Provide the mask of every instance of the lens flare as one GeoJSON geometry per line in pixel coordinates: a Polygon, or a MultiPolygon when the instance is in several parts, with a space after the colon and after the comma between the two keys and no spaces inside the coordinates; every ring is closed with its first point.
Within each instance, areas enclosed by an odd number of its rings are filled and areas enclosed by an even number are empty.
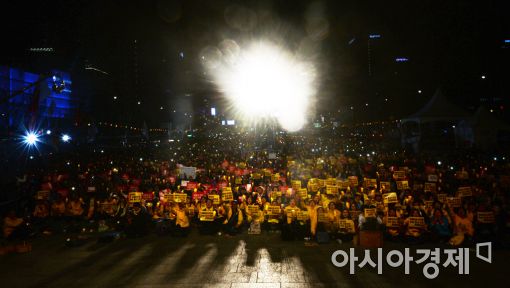
{"type": "Polygon", "coordinates": [[[228,62],[224,62],[219,65],[214,65],[213,80],[230,103],[235,111],[242,120],[251,124],[276,119],[282,128],[290,132],[299,131],[305,124],[311,101],[315,94],[315,71],[314,66],[301,60],[295,55],[278,46],[267,43],[256,43],[241,51],[234,61],[230,58],[228,62]]]}

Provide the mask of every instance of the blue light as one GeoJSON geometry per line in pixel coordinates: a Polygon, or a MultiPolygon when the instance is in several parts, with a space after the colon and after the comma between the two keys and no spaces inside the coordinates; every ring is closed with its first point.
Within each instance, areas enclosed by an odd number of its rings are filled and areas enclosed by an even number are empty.
{"type": "Polygon", "coordinates": [[[71,137],[69,135],[65,134],[63,134],[61,138],[62,141],[66,143],[70,141],[71,139],[71,137]]]}
{"type": "Polygon", "coordinates": [[[25,135],[23,140],[25,144],[29,145],[27,146],[32,146],[36,145],[37,142],[39,142],[39,138],[38,137],[35,133],[31,132],[27,132],[27,134],[25,135]]]}
{"type": "Polygon", "coordinates": [[[379,34],[370,34],[369,37],[370,39],[374,39],[381,38],[381,35],[379,34]]]}
{"type": "Polygon", "coordinates": [[[398,57],[400,58],[396,58],[395,61],[398,62],[405,62],[409,61],[409,59],[404,57],[398,57]]]}
{"type": "Polygon", "coordinates": [[[52,131],[51,130],[47,130],[46,133],[47,135],[51,135],[52,131]]]}
{"type": "Polygon", "coordinates": [[[505,38],[504,43],[510,43],[510,39],[506,39],[505,38]]]}

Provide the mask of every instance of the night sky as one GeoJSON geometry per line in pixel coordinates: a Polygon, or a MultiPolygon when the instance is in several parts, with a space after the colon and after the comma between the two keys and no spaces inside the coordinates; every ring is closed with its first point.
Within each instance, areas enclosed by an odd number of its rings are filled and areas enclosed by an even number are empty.
{"type": "Polygon", "coordinates": [[[359,120],[396,118],[415,113],[440,86],[449,99],[467,109],[474,110],[481,104],[494,108],[502,116],[508,115],[508,72],[510,43],[506,49],[504,39],[510,39],[510,24],[501,1],[226,1],[208,1],[148,0],[142,1],[13,1],[9,4],[3,3],[2,12],[4,48],[0,60],[0,65],[10,65],[40,72],[54,68],[70,71],[74,80],[75,97],[91,97],[91,116],[99,121],[107,110],[128,122],[158,123],[176,118],[172,110],[185,111],[200,106],[204,99],[216,104],[221,99],[205,73],[200,57],[225,39],[234,40],[241,46],[255,39],[267,39],[294,51],[303,51],[315,63],[320,75],[317,108],[319,113],[345,111],[353,107],[359,120]],[[26,52],[29,47],[53,47],[56,51],[50,55],[26,52]],[[109,73],[103,74],[84,67],[93,67],[109,73]],[[395,62],[395,58],[408,58],[409,62],[395,62]],[[369,40],[369,34],[382,37],[369,40]],[[114,95],[119,96],[116,103],[111,100],[114,95]]]}

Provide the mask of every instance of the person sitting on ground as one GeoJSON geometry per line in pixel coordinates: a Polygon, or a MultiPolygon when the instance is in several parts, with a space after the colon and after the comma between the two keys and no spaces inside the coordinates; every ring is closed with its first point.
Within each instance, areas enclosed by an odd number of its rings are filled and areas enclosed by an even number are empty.
{"type": "Polygon", "coordinates": [[[228,236],[229,235],[234,235],[240,232],[241,225],[243,224],[243,214],[241,210],[239,209],[237,201],[232,201],[231,206],[227,213],[226,217],[223,224],[224,224],[224,229],[228,236]]]}

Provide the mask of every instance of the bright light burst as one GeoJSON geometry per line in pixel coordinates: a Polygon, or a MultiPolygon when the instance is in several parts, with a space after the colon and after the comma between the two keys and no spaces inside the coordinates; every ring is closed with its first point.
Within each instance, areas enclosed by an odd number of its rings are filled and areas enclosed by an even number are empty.
{"type": "Polygon", "coordinates": [[[28,146],[32,146],[36,145],[37,142],[39,142],[39,137],[33,132],[27,132],[25,136],[23,138],[23,142],[28,146]]]}
{"type": "Polygon", "coordinates": [[[307,115],[312,98],[315,94],[315,70],[312,65],[301,60],[296,56],[280,47],[266,43],[255,43],[245,50],[241,50],[235,58],[215,66],[215,70],[211,72],[217,85],[227,98],[238,116],[249,123],[258,123],[263,121],[276,119],[283,129],[291,132],[300,130],[306,122],[307,115]]]}
{"type": "Polygon", "coordinates": [[[62,141],[67,143],[68,142],[72,139],[71,138],[68,134],[63,134],[61,138],[62,141]]]}

